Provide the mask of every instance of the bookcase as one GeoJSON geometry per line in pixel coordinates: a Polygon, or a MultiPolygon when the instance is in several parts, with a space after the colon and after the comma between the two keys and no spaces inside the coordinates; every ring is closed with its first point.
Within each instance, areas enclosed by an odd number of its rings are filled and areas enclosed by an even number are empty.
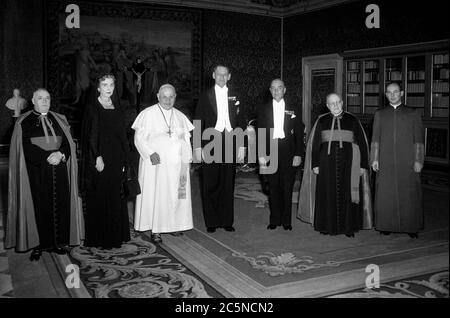
{"type": "Polygon", "coordinates": [[[426,144],[426,162],[448,165],[449,157],[449,126],[448,122],[449,112],[449,39],[445,40],[387,47],[348,51],[344,52],[343,97],[346,110],[358,116],[370,135],[373,116],[376,110],[388,106],[388,101],[384,94],[385,88],[389,83],[396,82],[401,84],[404,92],[403,100],[407,106],[416,108],[422,115],[425,130],[426,144]]]}

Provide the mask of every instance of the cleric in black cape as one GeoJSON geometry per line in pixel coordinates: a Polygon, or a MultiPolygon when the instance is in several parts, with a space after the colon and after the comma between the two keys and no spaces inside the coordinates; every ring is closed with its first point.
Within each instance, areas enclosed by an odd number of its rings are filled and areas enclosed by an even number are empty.
{"type": "Polygon", "coordinates": [[[13,133],[10,146],[9,167],[9,193],[6,232],[6,248],[15,247],[15,251],[26,251],[34,247],[31,259],[38,260],[43,250],[51,250],[62,254],[66,251],[62,247],[69,245],[80,245],[84,237],[84,225],[80,198],[78,194],[77,173],[77,162],[74,142],[71,137],[69,124],[63,115],[50,111],[50,95],[46,89],[39,89],[34,92],[33,97],[34,110],[25,113],[17,120],[13,133]]]}
{"type": "Polygon", "coordinates": [[[319,117],[313,128],[308,142],[305,163],[305,170],[300,193],[298,216],[301,220],[313,224],[315,230],[330,235],[344,234],[350,236],[362,229],[372,229],[372,211],[368,172],[369,164],[369,151],[367,139],[359,120],[353,115],[343,110],[343,105],[340,95],[330,93],[327,97],[327,106],[330,112],[319,117]]]}

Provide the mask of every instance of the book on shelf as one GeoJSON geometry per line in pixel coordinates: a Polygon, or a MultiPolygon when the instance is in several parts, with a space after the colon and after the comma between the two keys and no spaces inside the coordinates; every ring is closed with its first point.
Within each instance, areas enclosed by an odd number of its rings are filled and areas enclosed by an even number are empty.
{"type": "Polygon", "coordinates": [[[423,108],[425,103],[424,96],[407,96],[407,99],[406,104],[411,107],[419,108],[423,108]]]}
{"type": "Polygon", "coordinates": [[[348,84],[347,87],[347,92],[350,93],[360,93],[361,90],[360,85],[361,84],[348,84]]]}
{"type": "Polygon", "coordinates": [[[360,62],[358,61],[349,61],[351,62],[347,62],[347,69],[350,70],[359,70],[360,68],[360,62]]]}
{"type": "Polygon", "coordinates": [[[425,80],[425,71],[408,71],[408,80],[425,80]]]}
{"type": "Polygon", "coordinates": [[[432,111],[432,117],[448,117],[449,113],[449,112],[448,108],[433,108],[432,111]]]}
{"type": "Polygon", "coordinates": [[[433,63],[436,64],[445,64],[449,63],[449,54],[435,54],[433,57],[433,63]]]}
{"type": "Polygon", "coordinates": [[[365,61],[365,69],[378,69],[379,67],[379,62],[377,61],[365,61]]]}
{"type": "Polygon", "coordinates": [[[387,80],[394,81],[400,81],[401,79],[402,73],[399,71],[388,71],[386,74],[386,76],[387,80]]]}
{"type": "Polygon", "coordinates": [[[442,69],[437,69],[433,70],[438,72],[436,73],[439,74],[439,79],[442,80],[448,80],[449,78],[449,69],[447,68],[440,68],[442,69]]]}
{"type": "Polygon", "coordinates": [[[347,82],[359,82],[360,80],[360,74],[358,73],[347,73],[347,82]]]}
{"type": "Polygon", "coordinates": [[[450,83],[446,82],[433,81],[433,93],[449,93],[449,84],[450,83]]]}
{"type": "Polygon", "coordinates": [[[347,105],[351,106],[354,105],[359,105],[360,103],[360,99],[359,95],[354,96],[348,95],[347,96],[347,105]]]}
{"type": "Polygon", "coordinates": [[[425,83],[408,83],[407,86],[407,92],[410,93],[424,93],[425,91],[425,83]]]}
{"type": "Polygon", "coordinates": [[[374,114],[378,108],[378,104],[377,106],[370,106],[366,105],[364,111],[365,114],[374,114]]]}
{"type": "Polygon", "coordinates": [[[366,84],[365,87],[365,92],[368,93],[379,93],[379,85],[377,84],[366,84]]]}
{"type": "Polygon", "coordinates": [[[438,107],[442,108],[444,107],[448,108],[449,106],[449,96],[433,95],[432,102],[433,107],[438,107]]]}
{"type": "Polygon", "coordinates": [[[359,105],[355,106],[352,106],[348,105],[347,107],[347,111],[351,113],[360,113],[360,107],[359,105]]]}
{"type": "Polygon", "coordinates": [[[364,73],[364,81],[366,82],[370,81],[375,82],[379,81],[379,73],[377,72],[372,72],[370,73],[364,73]]]}
{"type": "Polygon", "coordinates": [[[374,107],[379,105],[379,97],[377,96],[365,96],[365,105],[369,107],[371,106],[374,107]]]}

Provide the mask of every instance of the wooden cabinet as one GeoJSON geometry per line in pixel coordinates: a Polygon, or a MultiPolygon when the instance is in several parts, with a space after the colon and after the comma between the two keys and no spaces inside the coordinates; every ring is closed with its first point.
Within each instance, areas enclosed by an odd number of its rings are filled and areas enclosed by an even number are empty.
{"type": "Polygon", "coordinates": [[[371,129],[371,124],[375,111],[388,105],[388,102],[384,94],[385,88],[389,83],[396,82],[401,84],[404,92],[403,99],[406,105],[416,108],[422,115],[425,128],[426,144],[426,161],[432,163],[448,165],[449,153],[449,129],[448,125],[449,107],[449,40],[446,40],[390,47],[348,51],[343,53],[344,62],[343,97],[346,109],[359,117],[368,131],[371,129]]]}

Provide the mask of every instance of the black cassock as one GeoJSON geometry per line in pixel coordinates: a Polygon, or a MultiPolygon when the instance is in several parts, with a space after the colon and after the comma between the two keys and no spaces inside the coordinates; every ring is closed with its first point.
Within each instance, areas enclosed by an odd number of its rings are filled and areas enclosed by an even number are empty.
{"type": "Polygon", "coordinates": [[[25,118],[21,124],[22,128],[22,136],[24,153],[30,184],[40,244],[40,248],[45,249],[66,245],[69,243],[70,227],[70,203],[69,184],[66,163],[62,161],[56,166],[50,164],[46,161],[52,152],[59,151],[65,155],[66,161],[70,156],[70,148],[67,139],[52,114],[47,114],[48,121],[53,128],[57,141],[56,143],[53,136],[47,124],[45,125],[47,130],[48,140],[45,136],[42,121],[39,113],[33,111],[30,115],[25,118]]]}
{"type": "MultiPolygon", "coordinates": [[[[368,170],[368,149],[363,130],[357,118],[348,113],[344,113],[339,116],[339,122],[335,120],[333,138],[330,146],[325,136],[331,134],[333,115],[330,113],[319,117],[313,139],[311,167],[319,167],[319,174],[317,178],[314,221],[314,230],[330,234],[352,234],[362,229],[363,223],[362,205],[351,201],[351,176],[353,152],[352,142],[343,141],[341,146],[338,138],[339,134],[353,135],[353,143],[359,146],[360,154],[360,167],[368,170]]],[[[360,202],[362,202],[362,185],[360,182],[359,187],[360,202]]]]}

